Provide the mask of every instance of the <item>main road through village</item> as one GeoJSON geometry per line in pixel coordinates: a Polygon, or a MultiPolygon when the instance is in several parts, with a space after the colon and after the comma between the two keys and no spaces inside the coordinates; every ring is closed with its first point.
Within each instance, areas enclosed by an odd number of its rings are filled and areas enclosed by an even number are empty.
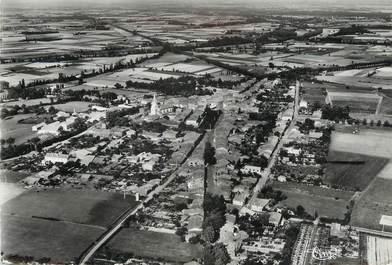
{"type": "Polygon", "coordinates": [[[283,144],[287,138],[287,132],[291,131],[295,125],[298,116],[299,96],[300,83],[298,80],[296,83],[294,108],[293,117],[289,125],[284,132],[279,141],[272,154],[268,164],[266,168],[263,171],[257,183],[252,192],[252,196],[250,200],[248,202],[248,206],[250,206],[254,199],[257,198],[259,191],[264,187],[268,180],[271,173],[271,170],[275,163],[281,148],[282,148],[283,144]]]}

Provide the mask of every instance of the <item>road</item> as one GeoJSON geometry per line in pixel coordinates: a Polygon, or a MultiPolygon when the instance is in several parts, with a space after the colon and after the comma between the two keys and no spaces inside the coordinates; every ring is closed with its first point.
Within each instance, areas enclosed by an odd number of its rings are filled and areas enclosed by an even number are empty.
{"type": "Polygon", "coordinates": [[[251,203],[256,199],[259,192],[265,185],[267,182],[271,173],[271,170],[275,163],[281,148],[282,148],[285,139],[287,139],[287,134],[285,133],[291,131],[295,125],[298,116],[299,96],[300,83],[297,80],[295,93],[294,108],[293,117],[288,127],[287,126],[281,137],[271,156],[271,157],[267,166],[263,171],[257,183],[252,192],[252,195],[247,204],[248,208],[250,208],[251,203]]]}
{"type": "MultiPolygon", "coordinates": [[[[145,203],[147,203],[154,198],[154,195],[158,194],[165,188],[174,180],[177,175],[178,171],[183,163],[177,167],[170,176],[166,179],[164,183],[160,185],[148,194],[146,198],[135,208],[130,208],[117,218],[117,219],[103,235],[89,247],[81,257],[79,263],[81,265],[86,264],[96,251],[108,241],[122,226],[125,221],[131,216],[137,213],[137,211],[143,208],[145,203]]],[[[185,163],[186,159],[184,162],[185,163]]]]}

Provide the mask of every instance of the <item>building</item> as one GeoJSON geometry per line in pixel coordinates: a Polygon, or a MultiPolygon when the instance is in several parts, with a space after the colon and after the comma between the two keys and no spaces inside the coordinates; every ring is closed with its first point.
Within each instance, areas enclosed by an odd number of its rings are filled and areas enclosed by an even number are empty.
{"type": "Polygon", "coordinates": [[[261,167],[253,166],[249,165],[245,165],[244,168],[241,169],[241,173],[242,172],[246,174],[253,174],[253,173],[257,174],[261,174],[262,170],[261,167]]]}
{"type": "Polygon", "coordinates": [[[54,164],[56,163],[60,163],[64,164],[68,162],[69,156],[68,154],[54,153],[47,153],[44,158],[43,163],[45,164],[49,162],[54,164]]]}
{"type": "Polygon", "coordinates": [[[282,218],[282,214],[277,212],[271,212],[270,215],[269,220],[269,224],[276,226],[279,226],[281,222],[282,218]]]}
{"type": "Polygon", "coordinates": [[[322,30],[321,37],[323,37],[324,38],[337,33],[341,30],[337,28],[325,28],[322,30]]]}
{"type": "Polygon", "coordinates": [[[203,216],[201,215],[191,215],[188,222],[188,232],[191,233],[195,234],[199,234],[202,232],[203,216]]]}
{"type": "Polygon", "coordinates": [[[150,114],[152,116],[161,114],[160,113],[160,112],[158,104],[156,99],[156,95],[154,93],[153,99],[151,103],[150,114]]]}
{"type": "Polygon", "coordinates": [[[304,100],[301,100],[299,104],[299,108],[301,109],[302,108],[307,109],[308,107],[308,102],[304,100]]]}
{"type": "Polygon", "coordinates": [[[246,200],[248,196],[248,193],[244,193],[246,192],[242,193],[239,193],[235,194],[234,198],[233,199],[233,205],[238,206],[242,206],[244,205],[246,200]]]}
{"type": "Polygon", "coordinates": [[[251,203],[250,205],[250,209],[253,211],[258,212],[262,212],[267,205],[269,204],[270,200],[271,199],[254,198],[251,203]]]}
{"type": "Polygon", "coordinates": [[[198,176],[193,176],[187,183],[188,189],[192,190],[196,189],[200,189],[204,188],[204,178],[202,176],[196,177],[198,176]]]}

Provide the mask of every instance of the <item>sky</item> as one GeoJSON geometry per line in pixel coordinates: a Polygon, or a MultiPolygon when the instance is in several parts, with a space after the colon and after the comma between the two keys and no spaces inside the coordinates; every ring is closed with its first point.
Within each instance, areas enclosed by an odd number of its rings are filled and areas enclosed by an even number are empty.
{"type": "Polygon", "coordinates": [[[177,3],[182,5],[191,4],[195,6],[218,5],[226,6],[228,4],[262,8],[278,6],[290,8],[306,9],[308,7],[311,9],[315,7],[333,8],[338,7],[354,8],[369,7],[373,6],[376,9],[380,6],[386,7],[387,9],[392,10],[392,0],[0,0],[3,7],[11,6],[16,7],[45,7],[68,6],[72,7],[85,6],[103,6],[122,5],[131,8],[133,6],[139,6],[143,5],[147,7],[150,4],[168,4],[172,5],[177,3]]]}

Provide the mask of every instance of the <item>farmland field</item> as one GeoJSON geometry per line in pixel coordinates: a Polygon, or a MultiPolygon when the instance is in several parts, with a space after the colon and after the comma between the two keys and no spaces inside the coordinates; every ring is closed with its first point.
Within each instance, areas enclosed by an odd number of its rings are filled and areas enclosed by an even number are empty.
{"type": "Polygon", "coordinates": [[[367,259],[368,265],[379,265],[390,264],[392,261],[392,239],[372,236],[366,236],[367,250],[367,259]]]}
{"type": "Polygon", "coordinates": [[[281,190],[287,197],[287,199],[280,202],[279,205],[280,205],[295,209],[298,205],[302,205],[307,213],[313,215],[315,210],[316,210],[321,217],[344,219],[344,216],[347,211],[347,207],[354,193],[352,192],[348,192],[322,188],[315,186],[309,186],[293,183],[282,183],[274,182],[272,186],[275,190],[281,190]]]}
{"type": "Polygon", "coordinates": [[[136,205],[133,197],[124,200],[122,194],[117,194],[105,192],[89,190],[59,189],[52,189],[48,190],[30,190],[5,203],[2,208],[2,214],[13,215],[24,217],[34,217],[52,218],[69,222],[99,226],[105,227],[111,224],[115,219],[118,216],[127,209],[136,205]]]}
{"type": "MultiPolygon", "coordinates": [[[[382,215],[392,215],[391,193],[392,187],[392,180],[376,177],[366,190],[361,195],[359,199],[356,203],[352,215],[350,224],[354,226],[362,227],[370,229],[379,230],[383,229],[379,223],[382,215]]],[[[386,231],[392,232],[392,227],[387,227],[386,225],[385,230],[386,231]]]]}
{"type": "Polygon", "coordinates": [[[61,263],[73,260],[78,257],[93,242],[105,231],[101,228],[70,223],[52,221],[27,217],[5,215],[1,215],[1,232],[2,250],[5,255],[10,255],[31,256],[37,259],[45,257],[50,257],[52,262],[59,262],[61,263]]]}
{"type": "Polygon", "coordinates": [[[168,261],[180,262],[184,263],[199,258],[201,255],[201,246],[188,243],[182,242],[179,236],[173,234],[161,233],[149,231],[142,231],[129,228],[123,229],[110,240],[107,246],[111,249],[125,253],[132,253],[137,256],[153,258],[161,258],[168,261]]]}
{"type": "Polygon", "coordinates": [[[392,115],[392,98],[384,97],[381,104],[380,110],[380,114],[388,115],[392,115]]]}
{"type": "Polygon", "coordinates": [[[389,161],[387,158],[377,157],[345,152],[329,151],[328,160],[326,171],[326,182],[333,187],[337,187],[349,190],[364,190],[389,161]],[[341,163],[343,162],[353,162],[351,163],[341,163]],[[364,163],[357,163],[362,162],[364,163]]]}

